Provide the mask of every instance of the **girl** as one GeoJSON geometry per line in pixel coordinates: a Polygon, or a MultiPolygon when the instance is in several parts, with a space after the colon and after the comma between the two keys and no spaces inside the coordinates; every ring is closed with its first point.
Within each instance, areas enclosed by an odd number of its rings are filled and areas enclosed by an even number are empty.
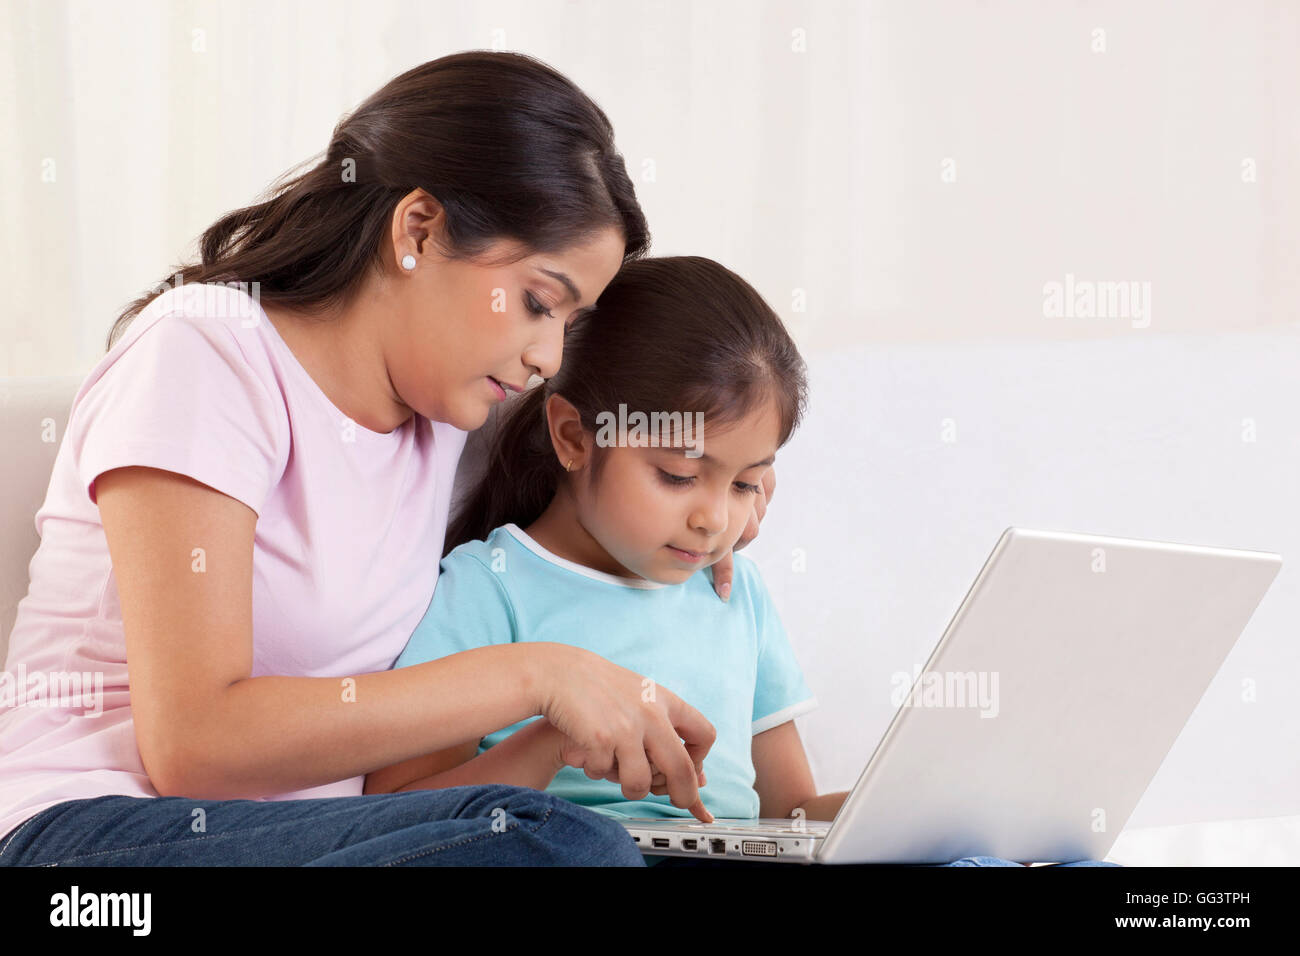
{"type": "MultiPolygon", "coordinates": [[[[640,698],[650,700],[665,687],[694,701],[717,730],[699,794],[711,816],[834,818],[845,793],[817,795],[793,718],[816,706],[752,560],[737,560],[734,590],[728,605],[717,605],[704,571],[735,546],[761,482],[798,423],[806,403],[805,365],[778,317],[745,281],[708,258],[675,257],[635,261],[624,266],[600,297],[595,313],[577,324],[565,340],[566,359],[560,373],[513,404],[495,439],[488,470],[448,534],[438,590],[395,666],[412,666],[475,648],[557,642],[585,648],[646,676],[640,698]],[[642,435],[630,434],[628,422],[641,424],[642,435]]],[[[612,765],[569,741],[545,721],[536,719],[370,775],[367,791],[406,790],[474,782],[502,782],[540,788],[602,813],[629,815],[685,815],[665,796],[664,777],[643,762],[612,765]],[[528,742],[509,763],[496,758],[496,747],[527,734],[528,742]]]]}
{"type": "MultiPolygon", "coordinates": [[[[704,573],[736,545],[756,491],[803,416],[807,395],[805,364],[778,317],[749,284],[711,259],[673,256],[626,263],[601,295],[594,313],[575,325],[565,342],[566,358],[560,372],[510,406],[494,440],[486,472],[448,532],[438,589],[394,667],[418,666],[473,649],[555,643],[579,646],[645,675],[639,699],[649,702],[666,686],[696,703],[718,731],[701,776],[702,818],[834,818],[848,792],[818,794],[793,719],[815,705],[757,569],[748,558],[736,561],[735,591],[726,607],[716,604],[704,573]]],[[[367,793],[498,782],[534,787],[609,816],[686,816],[666,794],[664,775],[641,760],[626,764],[588,753],[543,719],[534,719],[368,775],[367,793]]],[[[1016,863],[980,855],[945,865],[989,867],[1016,863]]],[[[710,862],[647,857],[652,862],[710,862]]]]}
{"type": "Polygon", "coordinates": [[[441,556],[453,476],[468,430],[478,428],[507,389],[558,372],[565,325],[591,306],[623,261],[644,254],[650,235],[605,113],[560,73],[521,53],[468,52],[424,63],[393,79],[338,124],[320,161],[276,188],[270,198],[222,217],[201,236],[201,258],[138,299],[116,321],[104,355],[77,393],[36,525],[41,539],[10,641],[6,670],[33,679],[86,672],[103,676],[99,701],[8,707],[0,716],[0,865],[380,865],[589,863],[643,865],[630,837],[611,820],[537,790],[500,785],[364,795],[364,774],[543,714],[592,765],[655,761],[680,806],[698,805],[698,768],[715,734],[699,712],[664,688],[649,706],[638,699],[642,676],[572,645],[531,643],[490,647],[395,671],[389,669],[431,600],[436,580],[406,573],[441,556]]]}

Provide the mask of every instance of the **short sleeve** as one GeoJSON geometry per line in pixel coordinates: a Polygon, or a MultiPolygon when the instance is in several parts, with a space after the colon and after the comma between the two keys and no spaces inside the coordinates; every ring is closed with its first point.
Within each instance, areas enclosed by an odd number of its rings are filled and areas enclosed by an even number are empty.
{"type": "Polygon", "coordinates": [[[758,657],[751,732],[755,735],[778,726],[814,709],[818,702],[807,685],[780,618],[757,569],[749,558],[736,560],[736,574],[744,573],[746,586],[752,595],[758,638],[758,657]],[[742,560],[746,563],[745,572],[740,572],[742,560]]]}
{"type": "Polygon", "coordinates": [[[288,431],[287,414],[282,396],[268,386],[249,363],[230,328],[219,320],[168,312],[144,329],[86,391],[73,414],[78,474],[93,503],[97,504],[95,481],[104,472],[124,466],[148,466],[185,475],[243,502],[259,515],[283,468],[288,431]]]}
{"type": "Polygon", "coordinates": [[[394,664],[394,668],[409,666],[437,659],[466,650],[493,644],[513,643],[516,633],[514,616],[506,591],[494,571],[462,546],[446,556],[440,563],[439,575],[429,607],[413,631],[405,648],[394,664]]]}

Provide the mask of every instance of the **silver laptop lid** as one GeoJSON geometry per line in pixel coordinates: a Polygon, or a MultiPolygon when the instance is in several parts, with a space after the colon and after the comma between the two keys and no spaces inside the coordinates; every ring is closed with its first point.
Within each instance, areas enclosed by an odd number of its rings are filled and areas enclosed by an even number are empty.
{"type": "Polygon", "coordinates": [[[979,853],[1025,862],[1101,859],[1109,849],[1281,566],[1277,554],[1079,534],[1013,529],[1006,529],[875,751],[816,856],[823,862],[944,862],[979,853]]]}

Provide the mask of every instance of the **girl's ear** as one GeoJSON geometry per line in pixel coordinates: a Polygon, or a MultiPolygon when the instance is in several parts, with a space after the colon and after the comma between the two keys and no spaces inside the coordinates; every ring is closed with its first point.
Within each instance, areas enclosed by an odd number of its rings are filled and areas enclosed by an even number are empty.
{"type": "Polygon", "coordinates": [[[570,402],[559,394],[552,394],[546,401],[545,407],[548,429],[552,445],[562,466],[572,461],[574,469],[586,465],[590,450],[587,436],[583,429],[580,414],[570,402]]]}

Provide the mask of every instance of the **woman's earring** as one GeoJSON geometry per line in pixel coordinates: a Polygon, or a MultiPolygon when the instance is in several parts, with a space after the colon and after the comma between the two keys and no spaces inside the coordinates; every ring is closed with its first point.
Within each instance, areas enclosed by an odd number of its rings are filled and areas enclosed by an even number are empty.
{"type": "Polygon", "coordinates": [[[573,459],[570,459],[568,463],[566,465],[566,472],[569,472],[573,463],[573,459]]]}
{"type": "Polygon", "coordinates": [[[414,269],[416,265],[416,260],[414,256],[410,254],[406,254],[401,261],[403,268],[409,271],[414,269]]]}

